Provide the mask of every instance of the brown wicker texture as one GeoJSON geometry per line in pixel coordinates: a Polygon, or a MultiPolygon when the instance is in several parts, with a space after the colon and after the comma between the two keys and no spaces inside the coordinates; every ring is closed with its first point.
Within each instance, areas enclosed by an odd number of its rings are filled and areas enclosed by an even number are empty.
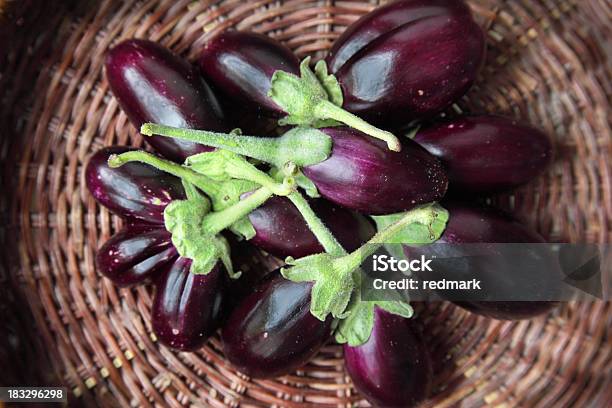
{"type": "MultiPolygon", "coordinates": [[[[346,25],[376,6],[376,1],[290,0],[238,1],[146,0],[138,1],[101,0],[77,2],[77,8],[63,8],[62,2],[51,2],[34,27],[15,36],[0,69],[2,181],[0,247],[4,257],[2,276],[3,319],[10,331],[10,348],[3,348],[3,376],[19,381],[68,385],[73,401],[89,405],[120,406],[302,406],[313,403],[334,406],[366,405],[354,390],[343,368],[341,348],[329,344],[311,363],[292,375],[273,380],[251,380],[233,370],[224,359],[216,338],[199,353],[176,353],[158,344],[150,334],[151,293],[149,289],[119,290],[96,273],[93,263],[95,249],[117,229],[121,222],[95,203],[83,185],[83,168],[90,154],[104,145],[143,143],[109,92],[103,71],[103,57],[108,48],[122,39],[138,37],[156,40],[191,59],[213,34],[228,27],[263,32],[284,42],[300,56],[312,54],[320,57],[346,25]],[[25,364],[31,372],[17,373],[25,364]]],[[[475,15],[488,34],[488,61],[477,85],[459,105],[462,109],[503,113],[532,121],[555,136],[558,151],[556,163],[545,175],[515,194],[497,198],[499,204],[516,212],[552,241],[610,243],[612,212],[609,104],[612,92],[610,54],[612,5],[609,0],[472,0],[475,15]]],[[[609,302],[567,304],[545,317],[523,322],[500,322],[479,317],[447,304],[432,304],[420,314],[435,360],[436,388],[426,406],[503,407],[606,407],[612,402],[612,315],[609,302]]]]}

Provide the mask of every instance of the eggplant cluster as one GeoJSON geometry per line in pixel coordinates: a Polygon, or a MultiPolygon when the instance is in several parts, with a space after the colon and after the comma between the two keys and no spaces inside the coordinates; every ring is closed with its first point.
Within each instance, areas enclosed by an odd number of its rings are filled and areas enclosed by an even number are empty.
{"type": "MultiPolygon", "coordinates": [[[[151,327],[161,343],[180,351],[199,349],[219,328],[226,358],[242,372],[261,379],[287,374],[307,362],[332,335],[338,324],[337,316],[316,317],[310,312],[314,282],[290,281],[280,272],[250,271],[236,282],[228,277],[227,264],[219,258],[205,273],[191,273],[192,261],[171,231],[166,214],[175,202],[193,199],[192,182],[207,195],[212,190],[222,198],[212,201],[213,211],[227,199],[238,207],[257,194],[257,184],[227,184],[226,176],[197,161],[205,154],[234,146],[261,145],[287,155],[294,154],[270,134],[250,139],[232,131],[237,111],[253,122],[272,120],[301,129],[311,129],[330,146],[323,159],[306,160],[292,173],[309,195],[308,206],[346,252],[356,251],[377,232],[368,216],[394,216],[441,200],[450,215],[441,242],[542,242],[542,237],[491,209],[442,201],[449,194],[480,196],[524,185],[544,170],[551,160],[553,146],[548,136],[533,127],[501,116],[483,115],[443,120],[437,115],[463,96],[475,81],[485,56],[485,37],[465,4],[458,0],[397,0],[377,9],[355,22],[337,39],[325,60],[316,64],[314,71],[283,45],[264,35],[237,31],[220,32],[202,48],[199,59],[190,64],[157,43],[138,39],[125,40],[108,51],[105,74],[114,96],[136,129],[154,123],[170,128],[208,131],[217,142],[208,144],[194,138],[147,134],[145,140],[158,155],[150,160],[166,164],[158,168],[137,161],[111,167],[109,159],[136,149],[123,146],[106,147],[92,156],[84,174],[87,187],[97,202],[124,220],[124,227],[97,250],[97,270],[119,287],[149,284],[155,287],[151,327]],[[412,136],[396,140],[392,133],[410,126],[412,136]],[[208,178],[196,177],[193,169],[205,172],[208,178]],[[233,141],[224,145],[223,134],[233,141]],[[241,280],[249,284],[238,289],[241,280]]],[[[429,352],[414,322],[374,304],[371,333],[359,345],[349,341],[344,346],[346,366],[357,388],[374,404],[382,406],[412,406],[427,396],[432,378],[429,352]]],[[[277,257],[298,260],[326,252],[327,247],[289,195],[271,195],[229,229],[242,231],[251,244],[277,257]]],[[[459,305],[477,313],[503,319],[524,318],[548,311],[550,304],[502,304],[482,302],[459,305]]],[[[283,173],[283,168],[271,169],[259,161],[252,166],[253,172],[283,173]]],[[[266,161],[267,154],[251,156],[266,161]]],[[[258,129],[258,122],[247,128],[258,129]]],[[[307,141],[304,150],[313,148],[307,141]]]]}

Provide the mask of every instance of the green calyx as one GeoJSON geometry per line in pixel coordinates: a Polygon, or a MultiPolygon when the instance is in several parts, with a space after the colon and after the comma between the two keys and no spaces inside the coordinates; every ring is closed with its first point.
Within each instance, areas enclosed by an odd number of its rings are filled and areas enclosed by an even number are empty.
{"type": "MultiPolygon", "coordinates": [[[[328,68],[326,62],[323,60],[319,60],[315,65],[314,73],[319,82],[325,90],[327,94],[329,101],[335,105],[341,107],[344,101],[341,87],[338,81],[334,75],[328,73],[328,68]]],[[[305,59],[301,64],[304,64],[305,59]]],[[[305,65],[307,66],[309,61],[305,65]]]]}
{"type": "MultiPolygon", "coordinates": [[[[385,242],[384,246],[387,251],[397,259],[403,259],[404,255],[402,245],[413,246],[420,246],[429,244],[438,239],[446,227],[449,217],[448,211],[440,207],[435,218],[433,220],[430,225],[419,223],[411,223],[404,227],[403,230],[393,236],[385,242]]],[[[371,216],[375,222],[378,231],[383,231],[401,219],[405,213],[400,213],[391,215],[377,216],[371,216]]]]}
{"type": "Polygon", "coordinates": [[[348,317],[339,322],[335,335],[336,341],[341,344],[347,343],[351,346],[355,347],[365,343],[369,338],[373,329],[374,317],[374,308],[378,307],[391,313],[410,319],[413,315],[413,309],[409,304],[398,300],[390,301],[362,301],[358,299],[354,299],[349,306],[347,313],[348,317]]]}
{"type": "Polygon", "coordinates": [[[109,166],[114,168],[133,161],[144,163],[181,178],[187,198],[183,200],[175,200],[168,205],[164,212],[165,227],[172,235],[172,242],[181,256],[192,260],[191,273],[206,274],[210,272],[217,262],[222,261],[231,278],[237,278],[241,274],[234,272],[230,258],[230,247],[220,232],[228,228],[248,239],[255,235],[255,231],[247,216],[273,195],[289,195],[295,191],[295,181],[290,177],[284,177],[280,183],[257,168],[241,156],[225,151],[205,153],[188,158],[184,166],[165,160],[146,152],[133,151],[109,157],[109,166]],[[201,191],[206,192],[210,197],[203,195],[201,191]],[[242,196],[247,192],[251,192],[248,196],[242,196]]]}
{"type": "MultiPolygon", "coordinates": [[[[283,177],[277,181],[250,163],[242,156],[226,150],[217,150],[212,152],[203,153],[189,157],[186,161],[186,166],[198,173],[206,176],[222,184],[224,194],[223,203],[214,208],[218,211],[226,209],[231,205],[237,204],[243,194],[254,190],[260,185],[266,187],[273,195],[285,196],[295,191],[295,180],[291,177],[283,177]]],[[[255,235],[255,230],[246,215],[231,226],[230,231],[249,240],[255,235]]]]}
{"type": "Polygon", "coordinates": [[[273,75],[268,96],[289,115],[279,121],[279,125],[292,125],[318,127],[339,126],[339,122],[329,118],[319,118],[315,113],[315,107],[320,103],[331,103],[341,107],[343,100],[341,88],[333,76],[327,75],[327,68],[317,70],[322,75],[321,79],[309,68],[310,57],[306,57],[300,65],[300,76],[282,71],[276,71],[273,75]]]}
{"type": "Polygon", "coordinates": [[[198,274],[207,274],[219,260],[223,263],[232,279],[238,278],[241,274],[233,271],[230,256],[230,249],[226,240],[219,233],[245,217],[251,212],[260,206],[274,194],[269,189],[262,187],[237,203],[220,211],[210,212],[210,202],[194,188],[186,186],[187,200],[175,200],[168,205],[164,212],[165,227],[172,235],[172,242],[181,256],[192,260],[191,272],[198,274]]]}
{"type": "MultiPolygon", "coordinates": [[[[224,150],[219,150],[191,156],[186,160],[185,167],[197,174],[207,177],[214,182],[224,185],[236,185],[232,195],[230,191],[224,190],[224,194],[229,194],[223,198],[227,201],[203,218],[202,227],[206,233],[217,234],[230,226],[235,226],[237,222],[248,222],[247,215],[260,206],[273,195],[287,196],[293,194],[295,190],[295,180],[289,176],[285,177],[279,182],[247,161],[244,157],[232,152],[224,150]],[[252,194],[244,195],[247,191],[252,194]]],[[[248,225],[253,229],[249,221],[248,225]]]]}
{"type": "Polygon", "coordinates": [[[337,273],[334,256],[325,253],[307,256],[298,260],[288,259],[286,261],[290,268],[281,268],[281,273],[285,278],[295,282],[305,282],[310,281],[314,282],[311,294],[311,304],[310,311],[319,320],[324,321],[329,313],[335,318],[342,319],[346,317],[345,312],[354,288],[354,284],[351,274],[341,273],[337,273]]]}
{"type": "Polygon", "coordinates": [[[225,150],[218,150],[199,154],[187,158],[185,165],[196,172],[218,182],[239,181],[246,182],[250,185],[260,185],[266,187],[276,195],[285,196],[294,191],[295,180],[291,177],[283,177],[277,181],[267,174],[250,163],[241,155],[225,150]]]}
{"type": "Polygon", "coordinates": [[[291,125],[315,127],[326,127],[344,124],[386,142],[390,150],[401,151],[401,145],[398,139],[391,133],[375,127],[353,114],[341,108],[343,101],[342,90],[335,76],[329,74],[325,61],[320,61],[316,64],[314,73],[309,66],[310,57],[306,57],[300,65],[300,76],[279,70],[274,73],[271,82],[271,87],[268,94],[273,101],[289,115],[279,121],[279,125],[291,125]]]}
{"type": "MultiPolygon", "coordinates": [[[[221,211],[239,202],[242,195],[258,188],[260,184],[247,180],[216,177],[212,173],[210,178],[205,173],[197,171],[197,166],[185,165],[180,165],[147,152],[141,151],[130,151],[118,155],[114,155],[109,158],[109,166],[114,168],[130,162],[138,162],[146,164],[179,178],[184,181],[183,185],[193,185],[206,194],[212,205],[212,210],[221,211]]],[[[229,227],[233,233],[248,240],[255,235],[255,230],[246,216],[229,227]]],[[[192,159],[197,161],[198,154],[187,159],[188,164],[192,159]]]]}
{"type": "Polygon", "coordinates": [[[291,177],[295,182],[296,186],[302,189],[308,197],[315,198],[319,198],[320,195],[316,186],[309,178],[304,175],[302,171],[297,168],[293,163],[289,162],[281,169],[274,167],[270,170],[270,176],[277,181],[281,181],[287,177],[291,177]]]}
{"type": "Polygon", "coordinates": [[[265,187],[261,187],[253,192],[253,193],[242,199],[237,203],[223,210],[213,212],[207,215],[202,222],[204,230],[211,234],[217,234],[245,217],[264,203],[271,197],[273,196],[273,192],[265,187]]]}
{"type": "Polygon", "coordinates": [[[141,134],[146,136],[157,135],[189,141],[226,150],[271,164],[278,167],[282,167],[288,162],[292,162],[301,167],[315,164],[326,160],[331,153],[332,145],[331,137],[316,129],[310,128],[295,128],[276,138],[266,138],[251,136],[245,136],[232,132],[227,134],[200,130],[178,128],[150,123],[141,126],[141,134]]]}
{"type": "MultiPolygon", "coordinates": [[[[338,325],[338,339],[353,345],[362,344],[369,337],[372,327],[374,304],[393,313],[408,317],[413,313],[409,305],[401,301],[375,302],[362,302],[355,289],[359,287],[360,264],[384,244],[406,238],[411,232],[427,230],[426,236],[410,237],[408,241],[418,241],[422,244],[434,242],[443,233],[448,215],[447,211],[437,204],[429,204],[398,215],[385,227],[360,248],[348,255],[337,242],[329,240],[334,237],[322,226],[317,226],[317,220],[307,220],[312,215],[300,208],[301,204],[298,198],[297,205],[315,234],[325,248],[326,253],[313,255],[296,260],[287,259],[288,267],[282,269],[281,273],[287,279],[298,282],[314,281],[311,296],[311,313],[323,322],[330,313],[335,319],[341,319],[338,325]],[[322,243],[328,240],[327,245],[322,243]]],[[[290,199],[296,195],[288,195],[290,199]]]]}
{"type": "MultiPolygon", "coordinates": [[[[178,177],[189,184],[193,185],[205,193],[212,203],[212,209],[216,212],[222,211],[240,202],[242,196],[246,193],[254,191],[261,186],[265,186],[272,194],[281,195],[287,195],[295,191],[295,180],[291,177],[283,177],[277,181],[248,162],[244,157],[226,150],[215,150],[217,151],[203,153],[192,156],[187,159],[183,166],[143,151],[132,151],[112,156],[109,160],[109,166],[118,167],[126,163],[135,161],[148,164],[158,169],[178,177]]],[[[255,235],[255,231],[247,216],[242,217],[228,227],[235,234],[249,240],[255,235]]]]}
{"type": "Polygon", "coordinates": [[[230,256],[229,244],[221,235],[208,233],[201,222],[210,212],[211,207],[209,201],[193,188],[185,186],[189,197],[185,200],[175,200],[168,205],[164,212],[165,227],[172,235],[172,242],[181,256],[192,260],[190,272],[196,274],[208,274],[219,260],[223,263],[231,278],[237,279],[241,272],[234,272],[230,256]]]}

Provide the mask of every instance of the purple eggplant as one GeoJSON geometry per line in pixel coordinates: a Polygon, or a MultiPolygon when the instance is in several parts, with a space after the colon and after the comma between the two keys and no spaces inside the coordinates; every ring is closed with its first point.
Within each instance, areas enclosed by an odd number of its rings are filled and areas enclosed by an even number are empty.
{"type": "MultiPolygon", "coordinates": [[[[126,147],[110,147],[101,150],[92,156],[86,170],[86,184],[96,200],[114,213],[128,220],[131,225],[111,239],[98,253],[98,267],[101,272],[119,285],[128,285],[137,283],[149,276],[142,268],[148,265],[151,257],[165,259],[167,246],[171,236],[165,231],[163,213],[165,208],[172,200],[185,198],[183,188],[179,179],[145,164],[132,162],[117,168],[110,168],[107,163],[110,156],[132,150],[126,147]],[[138,236],[137,230],[155,226],[157,230],[138,236]]],[[[256,232],[252,242],[268,252],[281,257],[291,256],[298,258],[308,254],[322,252],[322,249],[293,204],[287,198],[273,197],[249,215],[256,232]]],[[[313,200],[314,208],[348,249],[355,249],[373,235],[373,229],[364,217],[320,200],[313,200]]]]}
{"type": "Polygon", "coordinates": [[[276,105],[268,95],[271,85],[271,79],[275,71],[279,70],[299,75],[299,61],[289,49],[280,43],[266,36],[257,33],[228,30],[220,33],[206,44],[200,55],[199,64],[200,68],[211,84],[228,98],[232,99],[237,106],[243,106],[259,114],[276,118],[280,117],[285,114],[280,107],[276,105]]]}
{"type": "Polygon", "coordinates": [[[545,243],[544,238],[534,231],[526,227],[505,213],[490,207],[474,205],[456,202],[444,202],[443,207],[449,211],[449,220],[443,234],[437,243],[459,244],[466,243],[545,243]]]}
{"type": "Polygon", "coordinates": [[[96,256],[96,263],[99,271],[119,286],[129,286],[153,280],[157,286],[152,315],[153,329],[160,341],[167,346],[180,350],[193,350],[201,346],[216,330],[222,321],[221,308],[226,292],[226,273],[220,265],[216,265],[208,275],[195,275],[190,272],[191,260],[180,257],[171,240],[171,234],[165,229],[163,211],[172,200],[184,199],[184,191],[179,179],[145,164],[135,162],[125,164],[118,168],[109,168],[108,163],[109,156],[132,150],[125,147],[110,147],[102,150],[93,155],[86,169],[86,184],[97,201],[128,221],[125,229],[116,234],[100,248],[96,256]]]}
{"type": "Polygon", "coordinates": [[[528,125],[518,123],[511,119],[495,116],[478,116],[461,118],[448,122],[439,124],[420,130],[413,139],[435,156],[439,158],[446,167],[451,187],[470,192],[494,192],[510,189],[526,183],[538,175],[550,164],[553,154],[552,141],[548,135],[528,125]]]}
{"type": "Polygon", "coordinates": [[[386,214],[402,212],[422,204],[437,201],[445,195],[448,183],[446,174],[440,162],[417,144],[409,139],[403,140],[402,152],[391,152],[384,143],[353,129],[344,127],[320,129],[334,140],[332,152],[328,160],[303,168],[304,174],[313,181],[322,196],[335,203],[350,209],[369,214],[386,214]]]}
{"type": "MultiPolygon", "coordinates": [[[[312,254],[324,252],[323,248],[309,228],[296,207],[286,198],[277,196],[270,199],[262,206],[249,214],[249,219],[255,228],[256,234],[250,242],[276,256],[283,258],[290,256],[297,259],[312,254]]],[[[371,223],[361,215],[336,206],[325,200],[309,200],[313,209],[347,251],[354,251],[374,235],[375,231],[371,223]]]]}
{"type": "MultiPolygon", "coordinates": [[[[139,129],[143,123],[152,122],[176,127],[222,131],[228,131],[219,101],[197,70],[162,46],[149,41],[133,39],[120,43],[109,52],[106,58],[106,73],[111,90],[134,126],[139,129]]],[[[180,162],[191,155],[213,149],[190,142],[156,136],[144,139],[149,143],[161,154],[169,159],[180,162]]]]}
{"type": "Polygon", "coordinates": [[[91,157],[86,169],[85,178],[88,189],[96,200],[113,213],[129,220],[138,221],[143,221],[150,224],[164,224],[163,213],[165,208],[172,200],[185,198],[181,181],[177,178],[147,165],[139,163],[129,163],[119,168],[113,169],[108,166],[108,160],[111,155],[123,153],[134,149],[126,147],[115,146],[102,149],[91,157]]]}
{"type": "Polygon", "coordinates": [[[367,342],[359,346],[354,347],[344,344],[344,351],[345,366],[357,390],[364,395],[372,405],[383,407],[413,407],[428,396],[432,383],[432,367],[430,354],[421,336],[410,319],[391,314],[375,306],[373,330],[367,342]]]}
{"type": "Polygon", "coordinates": [[[274,272],[256,287],[254,292],[241,301],[231,314],[221,333],[222,344],[225,356],[238,370],[252,377],[259,378],[267,378],[281,376],[292,372],[307,362],[331,336],[331,317],[323,322],[314,317],[310,312],[310,301],[311,283],[297,283],[284,279],[278,272],[274,272]]]}
{"type": "Polygon", "coordinates": [[[163,214],[165,207],[174,199],[184,199],[184,191],[179,179],[146,165],[139,163],[129,163],[119,168],[114,169],[107,166],[110,155],[123,153],[135,149],[119,146],[103,148],[92,156],[85,171],[86,184],[90,192],[99,203],[127,221],[126,227],[108,240],[96,253],[96,263],[98,271],[119,286],[131,286],[149,281],[170,265],[178,258],[178,254],[171,241],[171,234],[165,229],[163,214]]]}
{"type": "Polygon", "coordinates": [[[119,287],[126,287],[148,282],[171,263],[175,261],[178,256],[176,249],[172,244],[170,234],[163,226],[157,225],[135,224],[128,224],[124,229],[112,237],[97,251],[96,258],[97,270],[119,287]]]}
{"type": "Polygon", "coordinates": [[[319,80],[311,81],[316,76],[309,67],[309,59],[304,60],[302,66],[291,50],[275,40],[256,33],[233,31],[227,31],[219,34],[206,45],[199,60],[201,70],[219,92],[223,92],[237,106],[243,106],[263,117],[267,116],[276,119],[283,117],[280,123],[309,127],[319,127],[321,120],[333,119],[361,130],[376,138],[387,141],[391,150],[400,150],[399,142],[395,136],[388,132],[375,128],[348,112],[343,111],[337,106],[340,90],[337,86],[330,86],[328,82],[334,82],[332,78],[322,79],[324,74],[318,70],[319,80]],[[310,76],[301,70],[310,71],[310,76]]]}
{"type": "Polygon", "coordinates": [[[179,258],[172,265],[156,282],[156,291],[152,311],[152,321],[153,329],[160,342],[175,349],[185,351],[192,351],[202,346],[210,336],[214,334],[221,324],[222,318],[222,308],[226,291],[226,273],[219,262],[207,275],[190,273],[191,260],[184,258],[179,258]]]}
{"type": "Polygon", "coordinates": [[[461,0],[399,0],[374,10],[350,26],[335,42],[327,58],[329,69],[337,77],[344,95],[343,108],[373,123],[379,123],[387,126],[404,125],[412,120],[428,117],[446,108],[467,92],[472,85],[484,61],[485,49],[485,35],[473,19],[469,9],[461,0]]]}
{"type": "Polygon", "coordinates": [[[524,226],[508,215],[490,207],[473,206],[461,203],[446,203],[442,205],[449,211],[449,220],[442,236],[434,245],[417,248],[405,248],[404,252],[412,256],[423,254],[433,259],[433,270],[419,275],[424,279],[438,280],[443,279],[468,281],[477,277],[482,283],[485,293],[474,296],[467,291],[439,291],[440,295],[473,312],[498,319],[519,319],[530,318],[547,312],[557,303],[552,301],[529,301],[525,300],[511,301],[487,301],[480,298],[484,295],[507,299],[512,299],[518,294],[528,294],[533,293],[548,299],[554,297],[561,280],[560,270],[556,259],[545,246],[534,245],[529,252],[521,248],[521,264],[530,266],[528,270],[512,267],[520,261],[511,259],[497,248],[485,244],[509,243],[514,244],[541,244],[546,242],[539,234],[524,226]],[[491,256],[472,256],[484,250],[489,251],[491,256]],[[499,270],[507,271],[511,265],[512,273],[503,273],[499,270]],[[463,244],[484,244],[477,247],[463,244]]]}

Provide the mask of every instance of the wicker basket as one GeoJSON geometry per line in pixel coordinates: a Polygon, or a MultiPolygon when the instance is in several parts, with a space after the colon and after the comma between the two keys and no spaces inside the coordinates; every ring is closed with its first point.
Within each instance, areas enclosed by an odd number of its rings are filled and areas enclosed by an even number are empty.
{"type": "MultiPolygon", "coordinates": [[[[341,348],[330,343],[313,361],[292,375],[272,380],[250,380],[227,365],[216,338],[198,353],[175,353],[160,345],[150,335],[151,292],[147,289],[119,290],[98,275],[93,266],[94,250],[118,228],[121,221],[96,204],[83,187],[83,167],[92,152],[105,145],[143,143],[110,94],[102,69],[104,52],[121,38],[140,37],[158,41],[191,59],[209,38],[227,27],[263,32],[284,42],[299,55],[321,56],[346,25],[376,6],[376,1],[293,0],[221,1],[162,0],[74,2],[41,1],[36,12],[29,10],[30,23],[16,28],[7,54],[0,58],[0,151],[2,156],[0,250],[3,256],[0,278],[1,317],[0,385],[31,384],[66,385],[75,404],[114,406],[302,406],[310,404],[337,406],[366,405],[343,369],[341,348]]],[[[497,112],[523,118],[544,128],[557,138],[557,162],[546,174],[512,196],[495,197],[498,204],[517,213],[553,242],[610,242],[612,213],[611,134],[608,113],[612,91],[610,55],[612,5],[609,0],[471,0],[474,13],[488,34],[488,58],[477,86],[458,104],[463,110],[497,112]]],[[[424,406],[606,407],[612,402],[612,315],[609,302],[566,304],[543,318],[519,322],[490,321],[444,303],[431,305],[419,312],[435,359],[436,384],[434,393],[424,406]]]]}

